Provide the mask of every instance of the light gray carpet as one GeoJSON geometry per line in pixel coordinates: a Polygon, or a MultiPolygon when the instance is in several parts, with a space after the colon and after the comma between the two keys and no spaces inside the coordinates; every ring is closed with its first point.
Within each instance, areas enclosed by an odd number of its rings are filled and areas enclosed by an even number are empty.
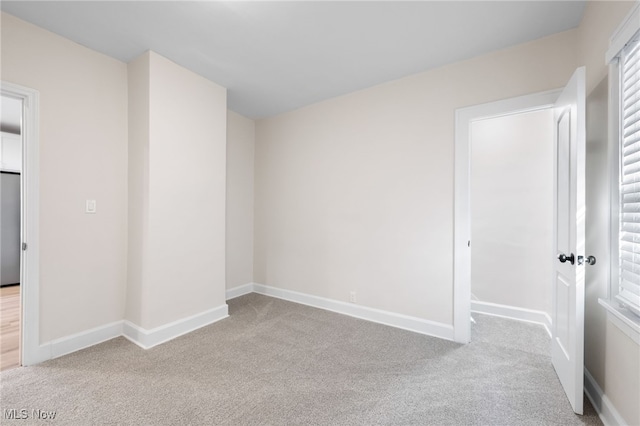
{"type": "MultiPolygon", "coordinates": [[[[7,371],[0,374],[0,416],[7,409],[56,410],[54,423],[74,425],[105,424],[157,425],[214,424],[239,425],[545,425],[602,424],[586,399],[586,416],[578,416],[573,413],[550,363],[548,337],[541,327],[474,314],[473,342],[465,346],[259,295],[251,294],[229,301],[231,317],[145,352],[122,337],[36,366],[7,371]]],[[[2,424],[43,424],[43,421],[1,419],[2,424]]]]}

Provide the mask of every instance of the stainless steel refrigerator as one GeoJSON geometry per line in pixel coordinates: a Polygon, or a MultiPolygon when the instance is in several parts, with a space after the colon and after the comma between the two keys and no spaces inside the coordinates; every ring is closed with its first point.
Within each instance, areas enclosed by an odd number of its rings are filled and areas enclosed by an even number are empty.
{"type": "Polygon", "coordinates": [[[8,172],[2,171],[0,174],[0,286],[20,284],[20,225],[21,213],[20,174],[15,172],[8,172]]]}

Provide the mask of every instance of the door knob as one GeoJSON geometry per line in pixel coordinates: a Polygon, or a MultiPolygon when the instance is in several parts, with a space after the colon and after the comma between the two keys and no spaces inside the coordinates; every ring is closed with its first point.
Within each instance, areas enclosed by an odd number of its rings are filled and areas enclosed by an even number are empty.
{"type": "Polygon", "coordinates": [[[577,258],[577,261],[578,265],[583,265],[581,264],[585,263],[589,265],[593,265],[596,263],[596,259],[595,256],[588,256],[585,260],[584,256],[579,255],[577,258]]]}
{"type": "Polygon", "coordinates": [[[560,254],[558,257],[558,259],[561,263],[565,263],[567,261],[569,261],[572,266],[575,262],[575,257],[573,253],[572,253],[568,256],[564,254],[560,254]]]}

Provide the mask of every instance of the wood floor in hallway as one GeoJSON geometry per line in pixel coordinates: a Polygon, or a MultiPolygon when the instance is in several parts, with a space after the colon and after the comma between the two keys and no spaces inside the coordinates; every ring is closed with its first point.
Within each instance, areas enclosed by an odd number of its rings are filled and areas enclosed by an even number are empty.
{"type": "Polygon", "coordinates": [[[14,285],[0,288],[0,371],[2,371],[19,366],[19,346],[20,324],[20,285],[14,285]]]}

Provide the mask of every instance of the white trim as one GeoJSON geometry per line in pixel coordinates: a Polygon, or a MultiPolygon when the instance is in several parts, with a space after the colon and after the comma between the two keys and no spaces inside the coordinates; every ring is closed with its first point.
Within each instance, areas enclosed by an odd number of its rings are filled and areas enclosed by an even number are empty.
{"type": "Polygon", "coordinates": [[[478,301],[471,301],[471,312],[499,317],[536,324],[543,326],[550,338],[551,336],[551,327],[552,321],[550,316],[546,312],[511,306],[478,301]]]}
{"type": "Polygon", "coordinates": [[[226,300],[228,300],[248,294],[254,291],[254,283],[249,283],[244,285],[243,285],[232,288],[226,290],[226,300]]]}
{"type": "Polygon", "coordinates": [[[605,55],[605,64],[609,64],[616,59],[625,46],[630,40],[640,29],[640,0],[633,7],[618,27],[614,32],[610,39],[610,45],[605,55]]]}
{"type": "Polygon", "coordinates": [[[605,426],[624,425],[628,424],[619,413],[613,404],[603,392],[597,382],[585,367],[584,372],[584,391],[586,395],[591,402],[598,415],[605,426]]]}
{"type": "Polygon", "coordinates": [[[455,113],[455,161],[454,227],[454,341],[462,343],[469,343],[471,334],[470,326],[471,294],[470,270],[471,258],[468,243],[471,239],[470,220],[470,123],[476,120],[538,110],[552,107],[561,91],[553,90],[474,106],[457,109],[455,113]]]}
{"type": "Polygon", "coordinates": [[[58,339],[54,340],[50,342],[52,358],[56,358],[103,342],[120,336],[122,335],[123,321],[117,321],[112,323],[101,326],[58,339]]]}
{"type": "Polygon", "coordinates": [[[228,306],[225,302],[225,304],[209,310],[148,330],[134,324],[127,320],[123,320],[123,336],[132,342],[144,349],[148,349],[171,340],[200,328],[208,325],[228,317],[228,306]]]}
{"type": "Polygon", "coordinates": [[[226,291],[227,300],[254,292],[260,294],[310,306],[350,316],[369,321],[449,340],[453,340],[453,326],[422,319],[354,304],[302,293],[254,283],[249,283],[244,285],[232,288],[226,291]]]}
{"type": "Polygon", "coordinates": [[[354,304],[273,287],[254,283],[253,286],[256,293],[289,301],[330,311],[373,322],[422,334],[449,340],[453,340],[453,327],[450,325],[413,317],[354,304]]]}
{"type": "Polygon", "coordinates": [[[41,362],[75,352],[112,339],[122,336],[144,349],[148,349],[205,326],[222,319],[228,317],[228,306],[225,304],[218,307],[150,330],[146,330],[126,320],[122,320],[114,322],[57,339],[39,346],[39,351],[50,355],[33,363],[41,362]]]}
{"type": "Polygon", "coordinates": [[[619,114],[620,92],[620,83],[619,72],[617,64],[612,64],[609,66],[608,121],[608,144],[610,189],[609,230],[610,253],[609,268],[609,275],[610,281],[607,287],[607,299],[613,299],[618,292],[619,282],[619,209],[620,201],[619,194],[620,190],[619,186],[620,124],[619,114]]]}
{"type": "Polygon", "coordinates": [[[21,261],[21,304],[22,308],[21,327],[21,364],[27,366],[52,358],[51,345],[40,345],[39,238],[39,91],[3,81],[1,85],[1,93],[6,96],[17,97],[23,100],[23,123],[22,187],[22,232],[21,241],[28,243],[28,249],[22,252],[21,261]]]}
{"type": "Polygon", "coordinates": [[[605,308],[607,312],[607,319],[614,324],[638,345],[640,345],[640,319],[632,313],[626,309],[619,307],[617,302],[602,298],[598,300],[599,304],[605,308]]]}

